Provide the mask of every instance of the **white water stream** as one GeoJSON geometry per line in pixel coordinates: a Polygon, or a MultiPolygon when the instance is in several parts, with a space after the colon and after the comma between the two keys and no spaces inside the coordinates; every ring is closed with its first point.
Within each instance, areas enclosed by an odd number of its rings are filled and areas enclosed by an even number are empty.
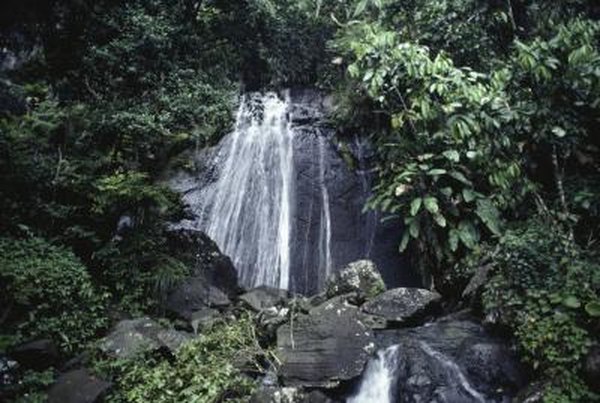
{"type": "Polygon", "coordinates": [[[393,403],[393,395],[392,386],[395,379],[396,362],[397,352],[400,347],[396,345],[378,352],[376,357],[368,363],[357,393],[352,397],[347,400],[347,403],[393,403]]]}
{"type": "Polygon", "coordinates": [[[221,143],[218,158],[218,179],[205,190],[204,208],[205,218],[202,225],[207,233],[232,260],[237,269],[242,284],[247,286],[266,285],[286,289],[289,285],[291,219],[293,203],[292,185],[293,175],[293,137],[288,114],[289,96],[281,100],[276,94],[270,93],[259,98],[243,99],[237,113],[235,130],[221,143]]]}

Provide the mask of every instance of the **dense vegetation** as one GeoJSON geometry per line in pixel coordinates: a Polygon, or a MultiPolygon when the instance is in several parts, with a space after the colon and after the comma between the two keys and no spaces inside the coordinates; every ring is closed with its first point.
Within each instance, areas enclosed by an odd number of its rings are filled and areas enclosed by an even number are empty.
{"type": "MultiPolygon", "coordinates": [[[[369,207],[403,218],[407,231],[398,235],[400,249],[410,251],[426,283],[455,300],[473,272],[491,265],[490,279],[481,295],[480,312],[515,338],[525,360],[545,386],[547,401],[590,401],[597,398],[581,378],[582,357],[597,342],[600,311],[600,141],[596,133],[600,124],[600,8],[595,0],[522,0],[500,1],[456,0],[293,0],[119,1],[32,0],[4,2],[0,15],[0,45],[27,55],[12,68],[3,70],[0,82],[0,345],[14,344],[32,337],[54,337],[65,355],[80,351],[109,324],[109,311],[157,312],[161,292],[190,269],[165,247],[164,223],[184,214],[178,198],[155,181],[170,159],[185,149],[213,144],[230,128],[237,91],[310,85],[335,93],[338,105],[333,119],[341,135],[360,133],[377,145],[379,181],[369,207]]],[[[206,396],[217,396],[230,389],[236,399],[252,387],[221,365],[234,351],[250,344],[245,321],[223,326],[181,350],[184,364],[173,373],[166,362],[127,363],[103,370],[121,374],[126,390],[114,399],[176,401],[190,391],[177,382],[192,379],[206,396]],[[218,338],[223,350],[205,362],[189,361],[198,349],[210,350],[218,338]],[[216,374],[210,379],[197,378],[202,371],[216,374]]],[[[25,377],[22,385],[47,384],[48,373],[25,377]]]]}

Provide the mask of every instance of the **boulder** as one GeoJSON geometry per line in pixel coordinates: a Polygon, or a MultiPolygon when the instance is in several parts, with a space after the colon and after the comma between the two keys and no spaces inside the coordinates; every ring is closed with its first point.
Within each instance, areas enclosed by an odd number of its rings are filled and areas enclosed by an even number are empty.
{"type": "Polygon", "coordinates": [[[171,254],[186,264],[192,269],[193,276],[202,278],[209,284],[231,297],[237,294],[239,290],[237,273],[229,257],[223,255],[214,241],[207,236],[204,232],[188,228],[176,228],[167,232],[167,244],[171,254]]]}
{"type": "Polygon", "coordinates": [[[61,375],[49,391],[48,396],[49,403],[92,403],[99,402],[107,391],[111,388],[111,384],[90,374],[88,370],[84,369],[79,369],[61,375]]]}
{"type": "Polygon", "coordinates": [[[203,308],[202,310],[196,311],[192,313],[190,319],[190,323],[195,334],[197,334],[199,330],[205,329],[209,329],[220,319],[220,314],[217,310],[209,308],[203,308]]]}
{"type": "Polygon", "coordinates": [[[597,392],[600,392],[600,345],[596,345],[591,348],[587,355],[585,360],[584,371],[584,375],[587,382],[592,389],[597,392]]]}
{"type": "Polygon", "coordinates": [[[345,296],[338,296],[314,308],[307,314],[302,314],[277,329],[277,340],[278,356],[280,361],[279,374],[285,386],[334,387],[343,381],[358,377],[375,347],[373,332],[364,323],[364,316],[357,307],[349,304],[345,296]]]}
{"type": "Polygon", "coordinates": [[[24,368],[39,370],[43,370],[55,365],[58,361],[59,357],[58,349],[52,340],[48,339],[41,339],[21,344],[12,349],[10,356],[14,359],[24,368]]]}
{"type": "Polygon", "coordinates": [[[218,288],[210,284],[203,275],[185,279],[168,294],[165,306],[168,311],[179,317],[188,321],[192,320],[192,313],[207,308],[221,308],[230,305],[231,301],[225,293],[218,288]]]}
{"type": "Polygon", "coordinates": [[[326,291],[329,298],[339,295],[355,292],[366,298],[372,298],[384,291],[386,288],[382,278],[374,263],[368,260],[360,260],[350,264],[340,271],[332,275],[327,281],[326,291]]]}
{"type": "Polygon", "coordinates": [[[289,291],[265,286],[260,286],[241,295],[238,299],[257,312],[263,309],[283,305],[289,299],[289,291]]]}
{"type": "Polygon", "coordinates": [[[362,310],[369,314],[383,318],[388,321],[393,322],[412,322],[423,317],[439,305],[441,297],[438,293],[432,292],[424,289],[414,288],[395,288],[387,291],[379,295],[372,300],[367,302],[362,306],[362,310]]]}
{"type": "Polygon", "coordinates": [[[457,402],[464,403],[488,401],[509,401],[527,383],[517,358],[504,341],[490,337],[480,325],[470,320],[449,318],[420,327],[382,331],[379,335],[380,346],[384,348],[392,346],[399,346],[389,358],[387,365],[392,367],[393,385],[392,390],[395,400],[400,403],[433,402],[457,402]]]}
{"type": "Polygon", "coordinates": [[[148,318],[138,318],[140,319],[125,320],[118,323],[110,334],[105,337],[100,343],[99,348],[106,354],[112,357],[121,359],[128,358],[140,353],[162,349],[173,352],[185,342],[189,340],[190,336],[185,333],[170,329],[165,329],[154,321],[148,318]]]}
{"type": "Polygon", "coordinates": [[[288,321],[288,316],[290,309],[286,307],[272,307],[261,310],[256,317],[256,321],[260,336],[267,340],[271,340],[275,338],[277,329],[282,325],[288,321]]]}

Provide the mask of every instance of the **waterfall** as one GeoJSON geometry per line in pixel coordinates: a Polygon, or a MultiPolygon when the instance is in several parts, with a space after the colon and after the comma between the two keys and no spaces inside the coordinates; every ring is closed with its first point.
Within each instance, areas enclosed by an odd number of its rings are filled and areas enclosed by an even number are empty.
{"type": "Polygon", "coordinates": [[[389,287],[399,283],[402,276],[409,273],[398,269],[404,265],[397,251],[396,234],[401,231],[400,222],[381,224],[373,211],[363,215],[362,209],[370,191],[372,173],[364,156],[371,152],[368,140],[358,138],[349,147],[358,158],[358,169],[347,164],[336,144],[336,134],[325,118],[328,112],[326,98],[313,90],[292,90],[282,93],[252,93],[243,95],[240,99],[233,130],[216,145],[198,150],[194,154],[194,169],[172,171],[166,179],[173,190],[180,192],[190,214],[175,225],[205,232],[232,261],[237,270],[240,284],[247,288],[265,285],[311,295],[322,290],[328,275],[353,261],[369,258],[375,261],[389,287]]]}
{"type": "Polygon", "coordinates": [[[369,361],[361,381],[358,392],[352,397],[347,400],[347,403],[393,403],[393,389],[395,376],[397,352],[400,346],[396,345],[383,350],[378,351],[377,356],[369,361]]]}
{"type": "Polygon", "coordinates": [[[237,115],[235,130],[222,141],[216,162],[218,179],[204,189],[201,227],[218,245],[224,253],[230,256],[238,272],[241,283],[246,286],[266,285],[286,289],[289,284],[291,219],[293,204],[292,184],[293,176],[293,159],[292,132],[288,115],[289,95],[282,99],[273,93],[260,96],[254,95],[242,99],[237,115]]]}

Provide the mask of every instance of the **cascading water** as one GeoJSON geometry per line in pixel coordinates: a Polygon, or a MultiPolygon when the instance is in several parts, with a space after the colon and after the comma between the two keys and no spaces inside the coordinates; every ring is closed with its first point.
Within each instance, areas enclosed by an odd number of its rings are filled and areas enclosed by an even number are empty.
{"type": "Polygon", "coordinates": [[[369,361],[361,381],[358,392],[352,397],[347,400],[347,403],[393,403],[393,392],[392,388],[395,378],[395,374],[397,366],[397,352],[400,347],[396,345],[383,350],[379,351],[375,357],[369,361]]]}
{"type": "Polygon", "coordinates": [[[293,176],[293,159],[292,136],[288,114],[289,96],[282,100],[275,94],[268,94],[259,98],[243,99],[239,108],[234,132],[223,141],[218,157],[219,175],[217,181],[204,188],[202,226],[207,233],[232,260],[238,272],[241,283],[247,286],[264,285],[287,289],[289,284],[291,219],[293,204],[292,184],[293,176]]]}
{"type": "Polygon", "coordinates": [[[377,215],[361,213],[370,191],[371,172],[362,157],[369,144],[363,141],[347,142],[346,146],[358,163],[358,170],[353,169],[342,156],[344,148],[325,118],[328,108],[326,98],[313,90],[287,91],[283,96],[274,93],[245,95],[241,98],[234,130],[214,147],[195,151],[195,171],[179,171],[167,180],[172,189],[182,193],[184,202],[190,207],[190,218],[179,222],[178,226],[204,231],[215,241],[223,253],[229,256],[237,270],[240,284],[248,288],[265,285],[311,295],[323,289],[327,275],[353,261],[370,258],[377,264],[388,286],[411,285],[410,272],[400,270],[403,266],[397,251],[397,233],[401,231],[400,222],[380,224],[377,215]]]}

